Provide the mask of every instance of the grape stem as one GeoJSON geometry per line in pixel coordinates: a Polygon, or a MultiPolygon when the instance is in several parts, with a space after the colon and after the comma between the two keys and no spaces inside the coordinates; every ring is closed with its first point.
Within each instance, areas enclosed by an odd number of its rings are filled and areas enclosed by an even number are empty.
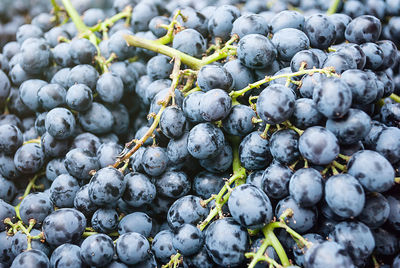
{"type": "Polygon", "coordinates": [[[333,0],[331,3],[330,7],[329,8],[326,13],[327,15],[331,15],[336,13],[339,7],[339,5],[341,1],[339,0],[333,0]]]}
{"type": "Polygon", "coordinates": [[[33,139],[23,142],[23,146],[24,145],[31,143],[34,143],[41,144],[41,139],[39,136],[37,139],[33,139]]]}
{"type": "Polygon", "coordinates": [[[32,189],[34,185],[36,180],[41,176],[45,174],[44,172],[41,172],[37,174],[31,179],[26,188],[24,194],[20,199],[21,200],[17,206],[15,206],[15,211],[18,218],[19,219],[21,220],[19,209],[23,199],[29,194],[32,189]]]}
{"type": "Polygon", "coordinates": [[[396,95],[397,94],[392,93],[389,97],[394,101],[398,103],[400,103],[400,96],[396,95]]]}
{"type": "Polygon", "coordinates": [[[170,89],[166,97],[161,103],[162,106],[157,114],[154,118],[152,125],[150,127],[140,140],[135,139],[130,142],[126,144],[125,148],[129,148],[134,143],[136,143],[134,147],[117,159],[113,166],[114,168],[118,168],[119,165],[129,158],[145,143],[148,138],[152,136],[154,131],[157,127],[159,123],[162,114],[168,104],[174,96],[175,89],[177,88],[181,74],[180,70],[181,62],[180,58],[174,58],[174,65],[173,70],[171,75],[172,81],[170,89]]]}
{"type": "Polygon", "coordinates": [[[155,40],[156,43],[165,45],[170,43],[173,41],[174,35],[175,26],[181,27],[177,19],[179,15],[180,16],[184,19],[184,17],[181,12],[181,10],[177,10],[170,24],[168,25],[167,32],[165,35],[155,40]]]}
{"type": "Polygon", "coordinates": [[[334,68],[332,67],[324,67],[326,68],[319,69],[313,68],[315,69],[310,69],[302,70],[292,73],[283,74],[272,76],[266,76],[265,78],[253,83],[242,89],[241,90],[233,91],[229,94],[232,98],[233,100],[238,98],[238,97],[242,96],[247,92],[251,90],[251,89],[258,88],[264,84],[276,79],[285,78],[289,79],[293,77],[301,76],[307,74],[321,73],[326,75],[329,76],[336,74],[334,68]]]}
{"type": "Polygon", "coordinates": [[[395,180],[394,178],[395,183],[400,184],[400,177],[395,177],[395,180]]]}
{"type": "Polygon", "coordinates": [[[163,268],[177,268],[179,265],[183,260],[183,259],[180,253],[178,253],[176,254],[171,256],[171,257],[170,261],[166,264],[161,267],[163,268]]]}
{"type": "Polygon", "coordinates": [[[150,40],[136,36],[132,35],[124,35],[124,37],[128,45],[129,45],[146,49],[159,53],[163,54],[172,58],[179,58],[182,62],[184,64],[191,68],[191,69],[198,70],[202,67],[211,63],[227,57],[230,55],[236,54],[236,50],[231,47],[232,43],[238,40],[238,35],[233,35],[231,39],[227,41],[224,47],[216,51],[212,54],[201,59],[191,56],[178,50],[160,43],[156,40],[150,40]]]}
{"type": "Polygon", "coordinates": [[[205,227],[209,224],[214,217],[218,215],[222,215],[222,207],[228,200],[232,191],[228,191],[228,187],[230,187],[235,181],[235,186],[241,185],[241,184],[245,183],[246,175],[246,170],[241,166],[240,162],[239,153],[239,149],[238,149],[240,141],[240,137],[234,136],[230,136],[229,139],[230,139],[233,151],[233,159],[232,164],[233,170],[233,174],[227,181],[216,196],[215,199],[215,207],[211,209],[209,214],[204,221],[203,221],[197,226],[202,232],[205,227]]]}
{"type": "Polygon", "coordinates": [[[60,18],[59,13],[61,9],[60,8],[60,7],[56,1],[57,0],[51,0],[51,3],[53,7],[53,10],[55,18],[56,24],[59,24],[60,20],[60,18]]]}
{"type": "Polygon", "coordinates": [[[127,6],[122,12],[118,13],[115,15],[89,28],[90,32],[106,31],[108,27],[112,26],[113,24],[121,19],[126,18],[130,18],[132,14],[132,8],[131,6],[127,6]]]}

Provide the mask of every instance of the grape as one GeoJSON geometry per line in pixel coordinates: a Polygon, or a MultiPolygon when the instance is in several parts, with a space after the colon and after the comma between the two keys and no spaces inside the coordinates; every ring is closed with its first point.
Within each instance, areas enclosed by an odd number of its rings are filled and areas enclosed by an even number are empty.
{"type": "Polygon", "coordinates": [[[94,213],[92,217],[91,222],[93,229],[99,232],[104,233],[109,233],[117,229],[119,216],[116,210],[107,208],[98,208],[94,213]]]}
{"type": "Polygon", "coordinates": [[[345,35],[346,39],[350,42],[359,44],[369,42],[376,42],[378,39],[381,32],[381,27],[382,29],[381,23],[376,17],[368,15],[364,15],[358,17],[354,19],[348,24],[346,28],[345,35]]]}
{"type": "Polygon", "coordinates": [[[341,79],[333,78],[325,78],[315,87],[313,94],[313,99],[317,106],[318,111],[324,115],[329,118],[338,118],[344,116],[348,111],[350,107],[352,99],[351,89],[341,79]]]}
{"type": "Polygon", "coordinates": [[[192,255],[196,253],[203,247],[204,239],[203,234],[198,228],[193,225],[189,224],[184,224],[177,229],[172,241],[172,244],[176,250],[180,252],[183,256],[187,256],[192,255]]]}
{"type": "Polygon", "coordinates": [[[126,264],[131,265],[136,264],[140,262],[145,260],[148,256],[150,248],[149,243],[145,237],[138,233],[132,232],[127,232],[129,233],[122,234],[117,241],[116,246],[116,251],[120,260],[126,264]]]}
{"type": "Polygon", "coordinates": [[[84,130],[89,131],[96,134],[104,134],[110,131],[114,123],[114,119],[112,114],[109,109],[107,109],[102,103],[93,102],[90,108],[86,111],[78,114],[78,120],[84,130]]]}
{"type": "Polygon", "coordinates": [[[223,134],[221,130],[210,123],[200,123],[191,129],[189,133],[187,145],[188,150],[190,154],[194,157],[198,159],[205,159],[211,157],[215,157],[219,153],[223,146],[225,139],[223,134]]]}
{"type": "Polygon", "coordinates": [[[375,247],[374,252],[375,250],[378,254],[387,255],[392,255],[397,253],[399,249],[398,240],[395,234],[388,231],[382,228],[378,228],[378,229],[371,230],[374,237],[375,243],[375,247]]]}
{"type": "Polygon", "coordinates": [[[201,57],[201,56],[206,50],[206,42],[203,36],[197,31],[193,29],[185,29],[177,34],[174,38],[172,45],[172,47],[180,51],[188,54],[195,57],[201,57]]]}
{"type": "Polygon", "coordinates": [[[59,246],[65,243],[77,242],[80,238],[86,227],[86,219],[84,215],[80,212],[75,209],[69,208],[62,208],[53,212],[45,218],[42,226],[42,230],[44,234],[46,242],[52,246],[59,246]]]}
{"type": "Polygon", "coordinates": [[[325,15],[320,14],[312,15],[305,20],[304,27],[304,31],[308,37],[310,42],[310,45],[315,48],[323,49],[327,49],[330,45],[334,43],[336,36],[336,28],[334,23],[325,15]]]}
{"type": "Polygon", "coordinates": [[[152,242],[152,250],[154,253],[157,259],[164,263],[168,262],[169,259],[172,254],[176,254],[176,250],[173,246],[172,243],[174,236],[172,232],[168,230],[163,230],[165,231],[160,231],[154,238],[152,242]]]}
{"type": "Polygon", "coordinates": [[[56,265],[60,266],[61,267],[79,267],[83,265],[83,261],[81,260],[80,253],[80,247],[72,244],[66,243],[62,245],[61,245],[54,250],[50,258],[50,266],[52,267],[56,267],[56,265]]]}
{"type": "Polygon", "coordinates": [[[364,112],[360,110],[356,109],[349,109],[348,113],[343,117],[339,119],[328,119],[326,123],[326,128],[332,132],[337,137],[340,144],[353,144],[359,141],[365,137],[369,132],[371,128],[371,120],[369,116],[364,112]]]}
{"type": "Polygon", "coordinates": [[[240,16],[240,12],[238,8],[234,6],[230,5],[222,5],[217,7],[214,12],[210,16],[208,22],[208,31],[212,36],[219,37],[224,40],[227,40],[232,30],[234,21],[240,16]]]}
{"type": "Polygon", "coordinates": [[[368,42],[360,45],[361,48],[366,56],[366,61],[365,68],[372,69],[370,70],[375,70],[379,68],[383,62],[383,58],[384,58],[383,52],[380,47],[376,44],[374,43],[368,42]]]}
{"type": "Polygon", "coordinates": [[[394,195],[391,195],[387,197],[388,203],[389,201],[390,211],[388,220],[389,226],[390,226],[396,230],[400,230],[400,218],[398,212],[399,214],[400,208],[400,199],[398,196],[394,195]]]}
{"type": "Polygon", "coordinates": [[[205,199],[209,198],[213,194],[217,194],[219,190],[223,187],[225,182],[224,181],[222,176],[221,175],[205,171],[202,171],[195,176],[193,180],[193,189],[196,194],[197,195],[205,199]]]}
{"type": "MultiPolygon", "coordinates": [[[[336,33],[335,40],[335,44],[339,44],[343,42],[345,39],[345,31],[347,26],[351,21],[352,19],[348,15],[339,13],[337,13],[329,16],[328,15],[328,20],[332,23],[334,24],[336,33]]],[[[346,2],[345,5],[347,4],[346,2]]]]}
{"type": "Polygon", "coordinates": [[[139,173],[129,173],[125,176],[124,180],[126,184],[126,187],[122,197],[125,202],[134,207],[139,207],[144,204],[149,204],[153,201],[156,196],[156,188],[154,184],[143,174],[139,173]]]}
{"type": "Polygon", "coordinates": [[[241,164],[247,169],[253,170],[260,169],[264,168],[268,166],[272,159],[270,152],[270,148],[268,140],[261,137],[261,132],[255,131],[244,137],[239,146],[239,156],[241,164]]]}
{"type": "Polygon", "coordinates": [[[351,43],[345,45],[344,46],[339,48],[337,51],[345,54],[349,56],[350,57],[354,58],[355,61],[357,66],[357,69],[361,69],[360,70],[364,68],[366,63],[366,56],[365,54],[359,45],[351,43]]]}
{"type": "Polygon", "coordinates": [[[214,262],[223,266],[236,266],[241,264],[244,259],[244,253],[248,247],[249,239],[246,229],[238,224],[233,218],[224,218],[211,223],[205,232],[205,245],[208,253],[214,262]]]}
{"type": "Polygon", "coordinates": [[[394,172],[393,168],[388,160],[377,152],[368,150],[363,150],[354,154],[350,159],[347,165],[348,173],[358,179],[363,186],[368,190],[378,192],[383,192],[391,188],[394,182],[394,172]]]}
{"type": "Polygon", "coordinates": [[[344,221],[335,226],[334,231],[330,234],[330,238],[334,241],[340,244],[346,248],[346,250],[353,260],[354,264],[358,265],[362,265],[372,252],[375,247],[375,240],[373,235],[369,228],[364,224],[360,222],[346,222],[344,221]]]}
{"type": "Polygon", "coordinates": [[[0,151],[1,151],[7,154],[12,154],[22,145],[23,141],[23,139],[22,134],[20,130],[17,126],[9,124],[4,124],[0,126],[0,151]]]}
{"type": "Polygon", "coordinates": [[[23,252],[17,256],[16,257],[12,263],[10,267],[14,268],[25,267],[50,267],[50,263],[48,258],[42,251],[34,249],[31,250],[23,252]]]}
{"type": "Polygon", "coordinates": [[[236,34],[241,38],[246,35],[249,34],[256,34],[267,35],[269,31],[269,26],[267,20],[262,16],[258,14],[249,14],[247,15],[243,15],[238,18],[233,22],[231,34],[236,34]]]}
{"type": "Polygon", "coordinates": [[[285,61],[290,61],[296,53],[303,50],[308,49],[310,45],[310,41],[306,34],[298,29],[292,28],[283,28],[275,33],[271,40],[276,49],[278,53],[278,58],[285,61]]]}
{"type": "Polygon", "coordinates": [[[11,249],[11,245],[13,238],[13,237],[8,235],[6,231],[2,231],[4,232],[0,232],[0,252],[2,252],[2,255],[0,255],[0,263],[2,263],[4,265],[11,265],[11,264],[15,257],[11,249]]]}
{"type": "Polygon", "coordinates": [[[300,12],[292,10],[285,10],[278,13],[270,20],[270,24],[271,32],[275,33],[280,30],[286,28],[293,28],[295,29],[302,30],[304,25],[305,19],[303,15],[300,12]]]}
{"type": "MultiPolygon", "coordinates": [[[[111,262],[113,258],[114,254],[114,245],[112,240],[109,236],[102,234],[95,234],[85,239],[81,245],[80,252],[81,259],[88,265],[101,266],[105,265],[111,262]]],[[[121,235],[120,239],[123,237],[121,235]]],[[[119,244],[117,241],[117,245],[119,244]]]]}
{"type": "Polygon", "coordinates": [[[280,130],[273,133],[270,139],[270,152],[274,159],[282,163],[286,164],[290,164],[294,162],[298,158],[299,154],[298,147],[298,135],[295,131],[291,130],[280,130]]]}
{"type": "Polygon", "coordinates": [[[299,141],[299,150],[302,156],[311,162],[318,165],[325,165],[330,163],[336,158],[339,153],[339,146],[338,141],[334,134],[325,128],[318,126],[314,126],[306,129],[304,133],[300,136],[299,141]]]}
{"type": "Polygon", "coordinates": [[[300,205],[306,207],[310,207],[318,203],[322,197],[323,191],[322,177],[319,172],[312,168],[304,168],[296,171],[292,176],[289,183],[289,192],[291,197],[300,205]]]}
{"type": "Polygon", "coordinates": [[[332,241],[326,241],[315,245],[308,250],[305,255],[305,261],[304,263],[306,267],[314,268],[319,267],[355,267],[351,259],[346,251],[344,247],[337,243],[332,241]]]}
{"type": "MultiPolygon", "coordinates": [[[[27,250],[28,246],[28,239],[26,234],[21,231],[19,231],[14,235],[13,235],[11,247],[12,253],[16,256],[22,253],[27,250]]],[[[31,242],[31,248],[42,252],[47,255],[46,256],[50,255],[50,249],[48,244],[40,242],[41,241],[37,239],[33,239],[31,242]]],[[[31,236],[36,236],[40,234],[40,230],[36,229],[32,229],[30,232],[31,236]]]]}
{"type": "Polygon", "coordinates": [[[266,37],[262,35],[258,34],[249,34],[240,39],[237,50],[237,54],[238,58],[242,64],[249,68],[258,69],[262,69],[268,67],[275,59],[278,53],[273,43],[266,37]]]}
{"type": "MultiPolygon", "coordinates": [[[[158,38],[164,36],[167,32],[167,30],[159,26],[159,25],[163,24],[168,25],[170,22],[171,21],[167,18],[163,16],[154,16],[150,21],[148,26],[150,31],[158,38]]],[[[188,27],[191,28],[193,27],[188,27]]],[[[182,10],[181,11],[182,13],[182,10]]]]}
{"type": "Polygon", "coordinates": [[[158,178],[155,183],[157,194],[176,199],[186,195],[190,190],[191,186],[191,182],[189,180],[188,176],[183,172],[167,171],[158,178]]]}
{"type": "Polygon", "coordinates": [[[40,170],[44,163],[44,153],[40,145],[33,143],[29,143],[20,147],[17,151],[14,156],[14,163],[17,170],[24,174],[31,174],[35,173],[40,170]]]}
{"type": "Polygon", "coordinates": [[[97,171],[95,175],[90,180],[88,189],[90,198],[93,203],[97,205],[103,205],[109,204],[116,201],[121,197],[125,190],[126,183],[123,176],[121,172],[116,169],[112,167],[106,167],[97,171]]]}
{"type": "Polygon", "coordinates": [[[186,127],[186,122],[187,120],[184,114],[184,113],[179,107],[175,106],[168,106],[161,115],[160,122],[160,126],[161,130],[165,136],[172,139],[176,139],[182,136],[186,127]]]}
{"type": "Polygon", "coordinates": [[[289,208],[293,210],[293,215],[285,220],[289,227],[293,228],[295,230],[300,233],[304,233],[311,229],[316,223],[317,217],[315,209],[309,208],[305,208],[298,205],[295,200],[291,197],[287,197],[280,200],[275,208],[275,213],[276,217],[279,217],[289,208]]]}
{"type": "Polygon", "coordinates": [[[279,163],[273,163],[263,172],[261,182],[261,188],[270,198],[279,199],[286,197],[289,193],[288,187],[290,179],[293,173],[289,168],[279,163]]]}
{"type": "Polygon", "coordinates": [[[48,84],[43,86],[39,89],[37,93],[38,101],[43,108],[47,110],[50,110],[58,106],[61,106],[65,104],[66,92],[66,91],[63,87],[58,84],[48,84]]]}
{"type": "Polygon", "coordinates": [[[187,195],[180,198],[173,203],[170,207],[168,211],[167,216],[168,225],[174,230],[180,226],[185,223],[196,224],[201,220],[203,220],[208,213],[208,209],[201,206],[199,197],[191,195],[187,195]]]}
{"type": "Polygon", "coordinates": [[[365,200],[365,196],[363,188],[361,184],[352,176],[348,174],[339,174],[329,178],[325,185],[325,199],[328,205],[334,212],[340,216],[347,218],[354,217],[358,216],[361,212],[364,206],[365,200]]]}
{"type": "MultiPolygon", "coordinates": [[[[321,124],[323,120],[323,116],[318,110],[315,103],[311,99],[305,98],[300,98],[295,101],[294,106],[294,110],[290,120],[296,127],[301,129],[305,129],[309,127],[321,124]]],[[[303,81],[303,87],[304,85],[304,79],[303,81]]],[[[316,74],[312,75],[315,76],[316,74]]],[[[309,77],[311,76],[306,76],[309,77]]]]}
{"type": "MultiPolygon", "coordinates": [[[[123,83],[121,79],[116,75],[111,73],[106,73],[102,75],[101,75],[97,81],[96,90],[98,92],[99,96],[105,103],[109,103],[114,104],[120,101],[123,95],[124,89],[123,83]]],[[[76,106],[80,106],[82,105],[78,105],[76,106]]]]}
{"type": "Polygon", "coordinates": [[[142,212],[135,212],[130,214],[129,214],[122,218],[118,225],[118,231],[121,235],[122,234],[130,232],[135,232],[141,234],[146,237],[148,237],[149,236],[152,229],[153,224],[152,223],[152,219],[146,214],[142,212]]]}
{"type": "Polygon", "coordinates": [[[257,229],[270,222],[273,215],[272,206],[269,199],[265,193],[261,190],[254,186],[249,184],[244,184],[237,187],[233,190],[231,195],[228,201],[228,206],[231,214],[233,218],[243,226],[247,228],[253,229],[257,229]]]}
{"type": "Polygon", "coordinates": [[[72,113],[68,110],[64,108],[54,108],[47,113],[45,123],[46,130],[49,134],[55,138],[60,139],[65,139],[70,137],[74,133],[76,124],[75,119],[72,113]]]}
{"type": "Polygon", "coordinates": [[[197,78],[197,83],[202,91],[207,92],[211,90],[220,89],[224,90],[228,92],[231,90],[234,85],[233,77],[229,71],[224,67],[216,65],[207,65],[202,67],[199,72],[197,78]]]}
{"type": "Polygon", "coordinates": [[[76,148],[69,151],[65,157],[64,163],[65,167],[69,174],[73,176],[78,179],[83,180],[91,178],[90,171],[95,170],[99,169],[99,164],[97,158],[89,151],[80,148],[76,148]]]}
{"type": "Polygon", "coordinates": [[[385,196],[379,193],[368,193],[366,196],[365,204],[363,209],[359,215],[358,219],[368,226],[371,229],[379,227],[386,222],[389,216],[390,210],[389,204],[385,196]]]}

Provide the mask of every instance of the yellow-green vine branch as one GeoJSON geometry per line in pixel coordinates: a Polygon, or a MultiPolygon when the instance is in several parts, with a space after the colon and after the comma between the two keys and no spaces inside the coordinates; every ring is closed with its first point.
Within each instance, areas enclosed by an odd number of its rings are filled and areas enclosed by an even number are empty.
{"type": "Polygon", "coordinates": [[[133,143],[136,143],[134,147],[117,159],[113,166],[114,168],[118,168],[123,162],[128,159],[145,143],[148,138],[152,136],[159,123],[162,114],[165,109],[168,105],[168,104],[174,96],[175,90],[177,88],[181,74],[180,72],[181,60],[178,58],[174,58],[174,65],[173,70],[171,75],[172,81],[170,89],[166,97],[161,103],[162,106],[157,114],[154,118],[152,125],[150,127],[140,140],[133,140],[126,144],[125,148],[129,148],[133,143]]]}
{"type": "Polygon", "coordinates": [[[178,268],[180,263],[182,263],[183,259],[180,253],[178,253],[176,254],[171,256],[171,257],[170,261],[166,264],[161,267],[163,268],[178,268]]]}
{"type": "Polygon", "coordinates": [[[311,74],[318,73],[324,74],[328,76],[337,75],[334,68],[332,67],[324,67],[326,68],[319,69],[313,68],[315,69],[308,69],[302,70],[292,73],[283,74],[272,76],[266,76],[265,78],[248,85],[248,86],[240,90],[230,92],[230,94],[229,94],[232,98],[232,100],[236,100],[238,97],[242,96],[247,92],[251,90],[251,89],[258,88],[266,83],[270,82],[270,81],[282,78],[291,79],[289,78],[300,76],[307,74],[311,74]]]}
{"type": "Polygon", "coordinates": [[[132,13],[132,8],[131,6],[127,6],[122,12],[118,13],[115,15],[89,28],[90,31],[92,32],[105,31],[116,22],[120,20],[120,19],[129,18],[131,17],[132,13]]]}
{"type": "Polygon", "coordinates": [[[240,165],[239,151],[238,149],[240,141],[240,138],[236,136],[231,136],[230,138],[233,154],[232,169],[233,167],[233,174],[228,180],[215,197],[215,206],[210,212],[206,219],[199,224],[198,227],[202,232],[205,227],[209,224],[214,217],[218,215],[222,216],[222,207],[228,200],[232,191],[229,191],[231,185],[235,182],[235,186],[245,183],[246,175],[246,170],[240,165]]]}
{"type": "Polygon", "coordinates": [[[396,95],[397,94],[392,93],[389,97],[394,101],[398,103],[400,103],[400,96],[396,95]]]}
{"type": "Polygon", "coordinates": [[[183,64],[187,65],[190,69],[198,70],[202,67],[211,63],[225,58],[231,55],[236,54],[236,49],[231,48],[231,44],[239,39],[236,34],[228,41],[224,47],[209,56],[199,59],[195,57],[189,55],[178,50],[163,44],[161,44],[155,40],[151,40],[132,35],[123,35],[128,45],[142,48],[150,50],[159,53],[163,54],[172,58],[179,58],[183,64]]]}
{"type": "Polygon", "coordinates": [[[45,172],[41,172],[39,173],[38,173],[31,179],[26,188],[24,194],[20,199],[21,200],[19,204],[16,206],[15,207],[16,214],[18,218],[19,219],[21,220],[19,209],[23,199],[30,193],[37,179],[41,176],[45,174],[45,172]]]}
{"type": "Polygon", "coordinates": [[[331,3],[330,7],[329,8],[326,13],[327,15],[331,15],[337,12],[337,11],[339,7],[339,5],[341,1],[339,0],[332,0],[331,3]]]}
{"type": "Polygon", "coordinates": [[[61,11],[60,7],[56,1],[57,0],[51,0],[51,3],[53,7],[54,17],[55,15],[55,21],[57,25],[60,23],[60,17],[59,12],[61,11]]]}
{"type": "Polygon", "coordinates": [[[178,10],[173,17],[172,21],[171,22],[168,26],[167,33],[163,36],[153,41],[157,42],[156,43],[165,45],[170,43],[173,41],[174,35],[175,26],[181,27],[180,26],[178,20],[177,20],[179,15],[184,20],[186,20],[186,18],[182,15],[181,10],[178,10]]]}

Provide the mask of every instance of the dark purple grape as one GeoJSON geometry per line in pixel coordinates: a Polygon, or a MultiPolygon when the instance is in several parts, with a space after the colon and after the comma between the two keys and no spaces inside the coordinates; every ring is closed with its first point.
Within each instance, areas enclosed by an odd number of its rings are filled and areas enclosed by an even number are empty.
{"type": "Polygon", "coordinates": [[[239,156],[241,164],[247,169],[254,170],[261,169],[267,167],[270,162],[271,162],[272,158],[270,153],[269,142],[268,140],[261,137],[261,132],[255,131],[244,137],[239,146],[239,156]]]}
{"type": "Polygon", "coordinates": [[[238,224],[233,218],[223,218],[211,223],[205,232],[205,245],[208,253],[214,262],[223,266],[236,266],[241,264],[244,260],[244,254],[247,250],[249,241],[248,235],[246,229],[238,224]]]}
{"type": "Polygon", "coordinates": [[[348,174],[339,174],[329,178],[325,185],[325,199],[329,207],[337,214],[342,217],[349,218],[358,216],[361,212],[364,206],[365,200],[365,196],[363,188],[359,181],[352,176],[348,174]]]}
{"type": "Polygon", "coordinates": [[[368,190],[374,192],[383,192],[389,190],[393,186],[394,182],[394,170],[392,166],[388,160],[380,154],[374,151],[367,150],[363,150],[356,153],[351,157],[347,165],[348,173],[358,179],[363,186],[368,190]]]}
{"type": "Polygon", "coordinates": [[[313,268],[322,267],[330,268],[339,267],[355,267],[352,261],[345,248],[341,245],[335,242],[331,241],[327,241],[320,243],[313,246],[306,252],[304,261],[305,267],[313,268]]]}
{"type": "Polygon", "coordinates": [[[381,34],[381,27],[382,29],[381,22],[376,17],[368,15],[364,15],[358,17],[354,19],[347,25],[345,33],[346,40],[353,43],[360,44],[367,42],[376,42],[381,34]]]}
{"type": "Polygon", "coordinates": [[[112,167],[106,167],[97,171],[94,176],[90,180],[88,189],[90,198],[93,203],[97,205],[102,206],[115,202],[121,197],[125,190],[126,183],[124,180],[123,174],[118,170],[112,167]]]}
{"type": "Polygon", "coordinates": [[[133,232],[129,232],[121,235],[118,239],[116,245],[116,251],[118,256],[120,260],[126,264],[131,265],[136,264],[143,261],[149,257],[150,245],[146,238],[142,235],[138,233],[133,232]]]}
{"type": "Polygon", "coordinates": [[[31,250],[23,252],[17,256],[16,257],[10,267],[15,268],[23,268],[44,267],[48,268],[50,267],[50,263],[48,257],[42,251],[34,249],[31,250]]]}
{"type": "Polygon", "coordinates": [[[55,266],[69,268],[82,267],[84,264],[82,260],[81,261],[80,251],[80,247],[76,245],[75,245],[67,243],[61,245],[54,250],[50,258],[50,266],[53,267],[57,267],[55,266]]]}
{"type": "Polygon", "coordinates": [[[139,173],[129,173],[125,176],[124,180],[126,184],[126,188],[124,193],[122,197],[125,202],[134,207],[139,207],[145,204],[149,204],[153,201],[156,196],[156,188],[154,184],[143,174],[139,173]]]}
{"type": "Polygon", "coordinates": [[[52,246],[57,246],[61,245],[65,243],[73,243],[78,241],[83,233],[86,227],[86,219],[84,215],[76,209],[67,208],[63,208],[53,212],[45,218],[42,226],[42,230],[44,234],[46,242],[52,246]]]}
{"type": "Polygon", "coordinates": [[[266,37],[262,35],[258,34],[250,34],[243,37],[239,42],[237,50],[237,54],[238,58],[242,64],[249,68],[256,69],[263,69],[267,67],[275,60],[277,55],[277,51],[273,43],[266,37]]]}
{"type": "Polygon", "coordinates": [[[233,77],[229,71],[224,67],[216,65],[207,65],[202,67],[198,73],[197,79],[197,83],[201,90],[205,92],[215,89],[221,89],[230,92],[234,85],[233,77]]]}
{"type": "Polygon", "coordinates": [[[269,23],[270,23],[271,33],[275,33],[280,30],[286,28],[294,28],[299,30],[303,30],[303,28],[305,20],[304,15],[303,16],[300,12],[293,10],[285,10],[278,13],[271,19],[269,23]]]}
{"type": "Polygon", "coordinates": [[[271,40],[276,49],[278,53],[278,58],[284,61],[290,61],[297,52],[310,48],[310,41],[306,34],[298,29],[290,28],[283,28],[274,34],[271,40]]]}
{"type": "Polygon", "coordinates": [[[330,20],[328,16],[321,14],[312,15],[305,20],[304,27],[304,31],[308,37],[312,47],[322,49],[326,49],[333,44],[336,38],[336,28],[334,23],[330,20]]]}

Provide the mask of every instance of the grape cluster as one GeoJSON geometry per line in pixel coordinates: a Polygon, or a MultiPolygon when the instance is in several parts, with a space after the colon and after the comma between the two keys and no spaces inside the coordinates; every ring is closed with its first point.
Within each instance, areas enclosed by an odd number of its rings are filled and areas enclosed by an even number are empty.
{"type": "Polygon", "coordinates": [[[346,267],[400,267],[400,51],[400,0],[283,0],[162,1],[158,0],[30,0],[5,0],[0,2],[0,156],[0,267],[251,267],[300,267],[313,268],[346,267]]]}

